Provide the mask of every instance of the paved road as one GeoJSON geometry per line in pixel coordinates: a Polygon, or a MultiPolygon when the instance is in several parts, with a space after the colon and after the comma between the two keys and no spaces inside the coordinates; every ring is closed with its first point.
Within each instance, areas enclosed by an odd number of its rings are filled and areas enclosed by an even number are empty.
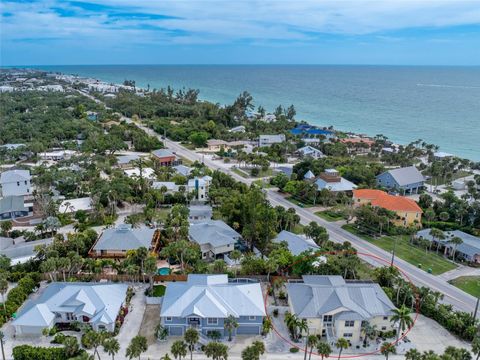
{"type": "MultiPolygon", "coordinates": [[[[342,243],[347,240],[356,248],[361,258],[374,266],[382,266],[391,262],[391,253],[383,250],[374,245],[367,242],[343,229],[337,224],[328,222],[322,219],[308,211],[293,204],[274,191],[270,189],[267,192],[268,199],[274,205],[278,205],[288,208],[294,208],[299,216],[302,224],[307,224],[312,221],[314,221],[325,227],[329,232],[331,241],[342,243]],[[364,255],[362,254],[370,254],[375,257],[364,255]],[[374,257],[382,259],[378,260],[374,257]]],[[[476,299],[472,296],[455,287],[444,280],[428,273],[416,267],[401,259],[395,258],[395,265],[401,269],[406,276],[417,286],[426,286],[434,291],[438,291],[444,295],[444,302],[452,305],[457,309],[473,313],[475,308],[476,299]]],[[[203,161],[209,168],[221,171],[228,174],[237,180],[244,183],[251,184],[252,180],[243,177],[221,166],[217,163],[194,152],[171,140],[164,139],[164,144],[178,155],[192,161],[203,161]]],[[[135,124],[151,135],[160,138],[162,137],[142,124],[136,123],[135,124]]],[[[122,117],[122,119],[128,122],[133,122],[130,118],[122,117]]],[[[93,97],[82,92],[82,94],[87,96],[93,99],[93,97]]],[[[93,100],[100,102],[96,99],[93,100]]]]}

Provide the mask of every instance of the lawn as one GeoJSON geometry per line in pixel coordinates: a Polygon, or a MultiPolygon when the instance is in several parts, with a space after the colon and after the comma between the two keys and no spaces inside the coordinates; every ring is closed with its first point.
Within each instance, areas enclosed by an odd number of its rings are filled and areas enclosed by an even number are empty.
{"type": "Polygon", "coordinates": [[[167,288],[163,285],[155,285],[153,288],[153,297],[160,297],[164,296],[166,289],[167,288]]]}
{"type": "Polygon", "coordinates": [[[396,247],[396,256],[412,264],[425,270],[431,269],[432,274],[437,275],[456,268],[456,265],[433,252],[425,252],[424,250],[410,244],[409,241],[409,237],[404,235],[400,236],[385,236],[375,239],[369,236],[363,234],[359,234],[353,225],[344,225],[342,228],[366,240],[387,251],[391,252],[394,249],[395,239],[397,240],[396,247]]]}
{"type": "Polygon", "coordinates": [[[460,277],[450,281],[451,284],[472,295],[476,297],[480,297],[480,276],[464,276],[460,277]]]}
{"type": "Polygon", "coordinates": [[[301,224],[297,224],[292,230],[293,233],[300,235],[300,234],[304,234],[304,228],[305,226],[301,224]]]}
{"type": "Polygon", "coordinates": [[[260,180],[255,180],[253,183],[262,188],[268,189],[266,188],[271,188],[274,186],[272,185],[267,181],[262,180],[258,179],[260,180]]]}
{"type": "Polygon", "coordinates": [[[306,208],[312,207],[314,206],[310,204],[306,204],[296,199],[291,196],[285,198],[292,203],[299,206],[299,207],[306,208]]]}
{"type": "MultiPolygon", "coordinates": [[[[430,180],[426,181],[426,184],[431,185],[435,185],[440,186],[438,185],[443,185],[446,183],[444,177],[432,177],[430,180]]],[[[461,170],[463,171],[457,171],[459,172],[453,174],[451,179],[447,180],[447,182],[453,181],[460,178],[466,177],[472,174],[471,172],[465,171],[461,170]]]]}
{"type": "Polygon", "coordinates": [[[157,219],[163,222],[167,219],[167,217],[170,212],[170,208],[160,208],[156,210],[155,215],[157,219]]]}
{"type": "Polygon", "coordinates": [[[332,222],[338,221],[344,219],[343,215],[340,213],[335,212],[335,210],[323,210],[325,211],[321,211],[315,212],[315,216],[316,215],[327,221],[332,222]]]}
{"type": "Polygon", "coordinates": [[[249,177],[249,175],[243,171],[238,169],[239,168],[232,168],[231,171],[242,177],[247,178],[249,177]]]}

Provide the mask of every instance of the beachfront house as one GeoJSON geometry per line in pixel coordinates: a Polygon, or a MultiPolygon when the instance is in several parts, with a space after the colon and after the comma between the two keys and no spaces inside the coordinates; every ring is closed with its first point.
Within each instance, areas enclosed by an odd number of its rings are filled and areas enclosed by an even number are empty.
{"type": "Polygon", "coordinates": [[[319,246],[311,239],[305,238],[307,237],[297,235],[291,232],[283,230],[273,239],[273,242],[279,244],[286,243],[288,249],[292,254],[296,256],[308,251],[314,252],[319,250],[319,246]]]}
{"type": "Polygon", "coordinates": [[[350,192],[357,188],[355,184],[347,180],[340,176],[339,172],[335,169],[327,169],[319,175],[315,182],[318,190],[319,191],[326,189],[332,192],[350,192]]]}
{"type": "Polygon", "coordinates": [[[361,189],[353,191],[353,200],[354,206],[361,206],[369,204],[375,207],[380,207],[395,212],[397,217],[391,221],[397,226],[409,227],[410,225],[421,226],[421,219],[423,211],[415,201],[407,197],[391,195],[381,190],[361,189]]]}
{"type": "Polygon", "coordinates": [[[380,187],[388,189],[402,192],[404,194],[417,194],[424,186],[425,178],[418,169],[414,166],[408,166],[410,167],[399,168],[386,171],[376,177],[377,185],[380,187]]]}
{"type": "Polygon", "coordinates": [[[191,224],[189,228],[189,236],[190,240],[200,245],[202,256],[202,258],[208,260],[223,259],[224,255],[228,255],[235,248],[235,244],[241,239],[241,235],[221,220],[210,220],[191,224]]]}
{"type": "Polygon", "coordinates": [[[142,247],[144,247],[151,252],[157,252],[159,243],[160,232],[154,229],[146,228],[134,228],[129,224],[122,224],[114,228],[105,229],[100,235],[90,251],[89,256],[96,258],[111,258],[115,259],[122,258],[126,258],[128,250],[136,250],[142,247]]]}
{"type": "Polygon", "coordinates": [[[29,170],[21,170],[17,169],[15,170],[11,170],[5,171],[0,174],[0,196],[6,197],[11,196],[24,196],[32,194],[31,175],[29,170]]]}
{"type": "Polygon", "coordinates": [[[31,335],[40,336],[45,328],[49,329],[56,325],[77,322],[90,325],[96,331],[114,332],[116,319],[125,303],[128,286],[123,284],[79,283],[70,283],[54,282],[41,292],[39,296],[28,300],[21,309],[12,323],[16,335],[31,335]]]}
{"type": "Polygon", "coordinates": [[[443,252],[444,256],[452,256],[455,250],[455,257],[471,263],[480,263],[480,237],[469,234],[459,230],[449,231],[444,231],[444,239],[440,239],[433,237],[430,233],[431,229],[422,229],[415,234],[417,238],[425,239],[435,244],[435,247],[439,247],[439,251],[443,252]],[[452,242],[452,238],[457,237],[462,240],[462,244],[456,244],[452,242]]]}
{"type": "Polygon", "coordinates": [[[271,146],[272,144],[281,143],[286,141],[286,138],[284,134],[279,134],[275,135],[260,135],[259,138],[258,142],[258,146],[261,147],[271,146]]]}
{"type": "Polygon", "coordinates": [[[233,335],[261,335],[263,320],[266,315],[262,291],[260,283],[252,281],[240,282],[229,282],[228,275],[211,275],[189,274],[187,282],[171,282],[167,286],[160,312],[160,324],[167,329],[170,336],[183,336],[187,328],[195,328],[203,335],[208,336],[211,331],[218,331],[223,336],[228,336],[228,332],[224,326],[225,320],[231,316],[235,318],[238,324],[237,328],[233,330],[233,335]]]}
{"type": "Polygon", "coordinates": [[[393,329],[390,320],[395,307],[388,297],[378,284],[372,282],[344,280],[341,276],[303,275],[303,282],[292,282],[287,284],[289,311],[302,319],[306,319],[310,334],[320,336],[333,346],[338,338],[344,338],[357,345],[362,339],[362,324],[367,322],[376,327],[378,331],[389,331],[393,329]]]}

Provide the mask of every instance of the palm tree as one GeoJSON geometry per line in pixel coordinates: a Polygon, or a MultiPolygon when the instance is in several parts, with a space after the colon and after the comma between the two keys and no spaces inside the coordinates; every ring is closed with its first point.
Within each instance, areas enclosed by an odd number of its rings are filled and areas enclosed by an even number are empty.
{"type": "Polygon", "coordinates": [[[171,347],[171,352],[175,359],[179,359],[180,360],[187,355],[187,344],[182,340],[178,340],[174,342],[171,347]]]}
{"type": "Polygon", "coordinates": [[[0,333],[0,343],[2,354],[2,356],[3,360],[7,359],[5,357],[4,344],[4,340],[5,336],[3,332],[1,330],[0,333]]]}
{"type": "MultiPolygon", "coordinates": [[[[310,347],[309,358],[308,356],[309,360],[310,360],[313,352],[314,347],[316,347],[319,341],[318,337],[315,335],[309,335],[306,342],[306,345],[310,347]]],[[[305,351],[305,357],[303,358],[306,358],[306,353],[305,351]]]]}
{"type": "Polygon", "coordinates": [[[309,331],[308,327],[308,323],[306,319],[298,319],[297,322],[296,328],[298,329],[297,340],[304,331],[307,335],[308,337],[308,331],[309,331]]]}
{"type": "MultiPolygon", "coordinates": [[[[477,336],[473,339],[472,344],[472,351],[476,356],[476,360],[479,360],[480,356],[480,337],[478,336],[477,336]]],[[[3,344],[2,346],[2,351],[3,349],[3,344]]],[[[413,358],[412,360],[414,360],[413,358]]]]}
{"type": "Polygon", "coordinates": [[[130,359],[134,359],[132,358],[137,357],[139,360],[142,353],[147,351],[148,347],[147,340],[145,337],[138,335],[133,338],[132,339],[129,345],[126,350],[126,356],[130,359]]]}
{"type": "Polygon", "coordinates": [[[317,351],[319,355],[320,355],[322,360],[325,358],[323,357],[329,357],[330,353],[331,355],[332,350],[329,344],[325,342],[321,341],[317,343],[317,351]]]}
{"type": "Polygon", "coordinates": [[[153,287],[154,283],[153,278],[155,274],[156,276],[157,270],[157,260],[154,256],[150,256],[146,258],[144,265],[144,270],[147,275],[148,275],[149,279],[149,294],[152,295],[153,291],[153,287]]]}
{"type": "Polygon", "coordinates": [[[289,313],[291,312],[286,312],[285,315],[284,321],[289,331],[292,338],[293,339],[295,340],[296,339],[297,327],[297,323],[298,323],[296,315],[289,313]]]}
{"type": "Polygon", "coordinates": [[[454,245],[452,255],[452,259],[455,263],[455,255],[458,245],[462,244],[463,242],[463,241],[460,237],[454,236],[449,242],[453,244],[454,245]]]}
{"type": "Polygon", "coordinates": [[[238,328],[239,325],[236,319],[233,315],[229,315],[224,321],[224,327],[228,332],[229,336],[228,341],[232,341],[232,333],[234,329],[238,328]]]}
{"type": "Polygon", "coordinates": [[[400,308],[396,309],[393,310],[394,314],[391,318],[390,321],[394,323],[398,322],[398,328],[396,338],[397,342],[400,337],[400,335],[405,329],[410,327],[413,323],[413,321],[410,315],[410,309],[409,309],[404,305],[403,304],[400,308]]]}
{"type": "Polygon", "coordinates": [[[199,341],[199,334],[197,330],[193,328],[188,328],[190,329],[187,329],[184,335],[185,342],[187,343],[189,351],[190,351],[191,359],[193,359],[193,351],[197,342],[199,341]]]}
{"type": "Polygon", "coordinates": [[[98,347],[102,344],[104,339],[105,339],[105,333],[101,332],[97,332],[93,330],[88,330],[84,335],[83,343],[87,344],[87,347],[95,349],[94,350],[93,356],[97,355],[99,360],[100,360],[100,355],[98,349],[98,347]]]}
{"type": "Polygon", "coordinates": [[[405,354],[405,360],[421,360],[422,358],[422,354],[416,349],[409,349],[405,354]]]}
{"type": "Polygon", "coordinates": [[[6,274],[2,273],[1,275],[0,273],[0,292],[2,296],[3,307],[4,309],[5,314],[7,313],[5,301],[5,296],[8,290],[8,281],[6,277],[6,274]]]}
{"type": "Polygon", "coordinates": [[[339,349],[339,353],[338,358],[339,360],[341,357],[342,351],[350,346],[349,341],[344,338],[339,338],[335,344],[335,346],[339,349]]]}
{"type": "Polygon", "coordinates": [[[381,354],[385,356],[386,360],[388,360],[389,355],[392,354],[396,354],[396,349],[394,345],[388,342],[384,342],[382,345],[380,350],[381,354]]]}
{"type": "Polygon", "coordinates": [[[366,346],[369,338],[374,338],[377,332],[377,326],[375,325],[370,324],[370,322],[366,321],[361,323],[363,324],[361,325],[363,333],[364,333],[364,339],[363,343],[365,347],[366,346]]]}
{"type": "Polygon", "coordinates": [[[63,343],[64,347],[64,352],[68,359],[74,356],[78,353],[79,349],[79,345],[77,339],[74,337],[66,337],[63,343]]]}
{"type": "Polygon", "coordinates": [[[171,360],[170,356],[167,354],[169,353],[165,354],[162,358],[161,356],[160,360],[171,360]]]}
{"type": "MultiPolygon", "coordinates": [[[[429,233],[432,237],[432,243],[435,242],[436,239],[441,240],[445,239],[445,235],[443,231],[439,229],[433,228],[432,228],[429,233]]],[[[440,242],[436,242],[436,252],[438,255],[438,251],[440,247],[440,242]]]]}
{"type": "Polygon", "coordinates": [[[104,351],[108,353],[108,354],[112,356],[112,360],[114,360],[115,353],[116,355],[120,349],[120,346],[118,340],[112,337],[107,339],[103,342],[104,351]]]}
{"type": "Polygon", "coordinates": [[[209,358],[211,357],[214,360],[227,360],[228,356],[228,348],[226,345],[216,342],[209,342],[204,348],[205,355],[209,358]]]}

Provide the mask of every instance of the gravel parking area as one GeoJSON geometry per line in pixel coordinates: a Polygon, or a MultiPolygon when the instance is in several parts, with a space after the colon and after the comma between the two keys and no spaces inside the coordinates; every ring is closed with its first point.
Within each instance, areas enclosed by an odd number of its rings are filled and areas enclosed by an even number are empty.
{"type": "Polygon", "coordinates": [[[148,342],[149,346],[156,342],[155,334],[155,330],[157,326],[160,322],[160,305],[146,305],[145,310],[140,328],[139,335],[146,337],[148,342]]]}

